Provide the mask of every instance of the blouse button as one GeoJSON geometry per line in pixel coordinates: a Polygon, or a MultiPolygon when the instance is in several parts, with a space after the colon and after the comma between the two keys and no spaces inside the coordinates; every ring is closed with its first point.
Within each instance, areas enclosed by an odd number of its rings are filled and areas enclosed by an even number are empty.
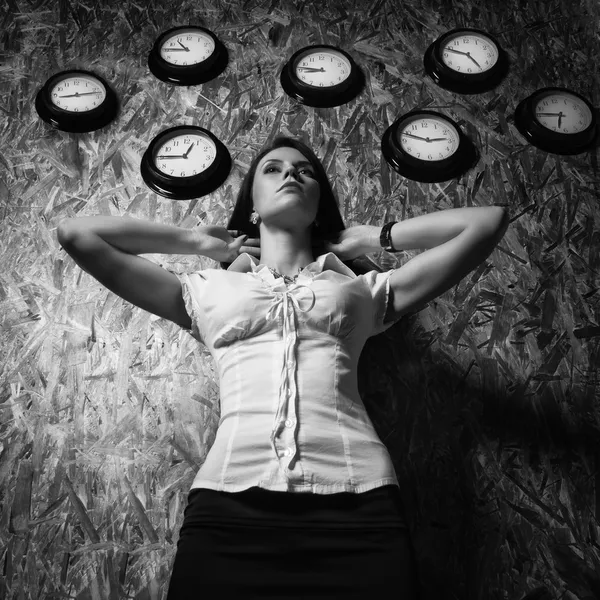
{"type": "Polygon", "coordinates": [[[287,365],[290,370],[293,366],[293,362],[292,361],[288,361],[287,364],[287,365]]]}
{"type": "Polygon", "coordinates": [[[290,456],[292,453],[292,449],[290,448],[286,448],[284,452],[284,456],[290,456]]]}
{"type": "Polygon", "coordinates": [[[294,422],[292,419],[286,419],[285,424],[286,427],[291,428],[293,426],[294,422]]]}

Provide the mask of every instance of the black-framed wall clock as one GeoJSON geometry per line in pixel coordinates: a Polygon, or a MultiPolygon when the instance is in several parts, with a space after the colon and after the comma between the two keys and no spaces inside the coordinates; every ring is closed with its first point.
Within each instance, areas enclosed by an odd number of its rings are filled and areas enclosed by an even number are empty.
{"type": "Polygon", "coordinates": [[[314,45],[305,47],[295,52],[283,68],[280,75],[280,83],[286,94],[303,104],[309,106],[323,108],[338,106],[348,102],[357,96],[362,90],[364,86],[364,75],[358,65],[348,53],[337,47],[329,45],[314,45]]]}
{"type": "Polygon", "coordinates": [[[508,71],[509,62],[506,54],[497,40],[490,34],[481,30],[469,28],[459,28],[448,31],[431,44],[424,55],[424,65],[426,73],[441,87],[460,94],[476,94],[488,91],[497,86],[505,76],[508,71]]]}
{"type": "Polygon", "coordinates": [[[99,129],[109,124],[115,117],[118,111],[118,103],[117,96],[104,79],[91,71],[75,69],[62,71],[50,77],[36,95],[35,107],[40,118],[55,128],[63,131],[77,133],[85,133],[99,129]]]}
{"type": "Polygon", "coordinates": [[[148,56],[148,66],[153,75],[164,82],[184,86],[199,85],[217,77],[224,71],[228,63],[228,52],[225,46],[211,30],[198,26],[189,25],[172,28],[159,35],[154,44],[148,56]]]}
{"type": "Polygon", "coordinates": [[[412,180],[429,183],[444,181],[459,176],[476,163],[477,155],[475,147],[456,122],[443,114],[427,110],[415,110],[403,115],[388,127],[383,135],[381,145],[382,153],[387,162],[401,175],[412,180]]]}
{"type": "Polygon", "coordinates": [[[184,200],[201,197],[214,191],[226,180],[231,168],[231,157],[225,145],[209,130],[197,126],[183,125],[163,130],[152,140],[142,157],[140,168],[142,177],[148,187],[160,195],[171,199],[184,200]]]}
{"type": "Polygon", "coordinates": [[[585,97],[569,89],[562,87],[546,87],[538,90],[518,104],[514,117],[516,127],[526,140],[533,145],[547,152],[564,155],[578,154],[590,149],[598,141],[599,129],[594,107],[585,97]]]}

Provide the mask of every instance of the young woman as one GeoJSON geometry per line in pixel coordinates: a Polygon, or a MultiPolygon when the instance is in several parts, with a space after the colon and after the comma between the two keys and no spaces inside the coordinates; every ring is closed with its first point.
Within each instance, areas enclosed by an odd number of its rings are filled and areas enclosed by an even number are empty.
{"type": "Polygon", "coordinates": [[[383,598],[392,593],[405,600],[418,598],[417,566],[390,456],[374,430],[357,390],[357,363],[366,339],[387,329],[406,313],[414,311],[459,282],[491,253],[509,224],[505,211],[498,207],[448,209],[380,227],[360,226],[345,228],[323,166],[310,148],[295,139],[279,138],[256,156],[242,185],[228,228],[211,226],[187,229],[118,217],[86,217],[69,219],[59,224],[58,240],[79,266],[123,299],[181,326],[211,351],[219,370],[221,417],[215,440],[190,490],[169,588],[169,600],[219,596],[247,598],[383,598]],[[221,268],[177,275],[137,255],[145,253],[203,254],[221,263],[221,268]],[[354,259],[383,247],[391,251],[415,248],[426,250],[399,268],[385,272],[357,268],[354,259]]]}

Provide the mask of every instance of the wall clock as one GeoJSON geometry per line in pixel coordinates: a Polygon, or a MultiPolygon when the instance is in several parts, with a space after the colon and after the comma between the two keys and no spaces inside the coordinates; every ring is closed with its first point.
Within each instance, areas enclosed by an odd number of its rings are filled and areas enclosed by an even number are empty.
{"type": "Polygon", "coordinates": [[[284,91],[293,98],[303,104],[315,107],[334,107],[348,102],[357,96],[364,86],[364,75],[349,54],[337,47],[326,45],[315,45],[303,48],[296,52],[284,66],[280,75],[280,82],[284,91]]]}
{"type": "Polygon", "coordinates": [[[148,187],[160,195],[171,199],[182,200],[201,197],[217,189],[225,180],[230,172],[231,164],[230,154],[222,142],[209,131],[201,127],[184,125],[167,129],[158,134],[151,142],[143,155],[140,168],[142,177],[148,187]]]}
{"type": "Polygon", "coordinates": [[[457,123],[445,115],[427,110],[416,110],[405,114],[395,121],[385,132],[382,138],[381,146],[384,157],[393,168],[403,176],[413,180],[430,183],[448,180],[458,176],[475,164],[477,156],[475,148],[471,142],[462,132],[457,123]]]}
{"type": "Polygon", "coordinates": [[[63,131],[81,133],[93,131],[104,127],[114,119],[118,110],[118,104],[117,97],[103,78],[89,71],[81,70],[70,70],[60,72],[50,77],[36,95],[35,104],[36,111],[41,118],[55,128],[63,131]]]}
{"type": "Polygon", "coordinates": [[[515,123],[519,131],[528,142],[545,151],[552,153],[566,155],[581,153],[592,147],[598,136],[598,125],[594,108],[589,101],[582,96],[566,88],[558,87],[546,87],[538,90],[519,103],[515,112],[515,123]]]}
{"type": "Polygon", "coordinates": [[[437,85],[454,92],[464,94],[475,94],[485,92],[497,86],[507,73],[508,69],[508,58],[496,39],[486,32],[476,29],[468,29],[463,28],[451,30],[439,37],[427,50],[424,56],[424,69],[437,85]]]}
{"type": "Polygon", "coordinates": [[[226,68],[228,61],[228,53],[226,48],[210,30],[197,26],[183,26],[170,29],[162,33],[157,39],[148,57],[148,65],[151,72],[160,80],[177,85],[188,86],[201,84],[215,78],[226,68]]]}

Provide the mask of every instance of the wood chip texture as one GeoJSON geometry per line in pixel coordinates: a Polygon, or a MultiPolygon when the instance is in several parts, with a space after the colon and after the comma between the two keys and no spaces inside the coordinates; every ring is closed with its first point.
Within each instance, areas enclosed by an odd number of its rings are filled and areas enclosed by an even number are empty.
{"type": "MultiPolygon", "coordinates": [[[[241,180],[256,150],[279,133],[297,136],[310,144],[324,161],[339,201],[345,225],[378,225],[452,207],[507,204],[512,223],[497,249],[457,286],[366,345],[359,364],[359,389],[379,434],[393,457],[416,551],[423,599],[588,599],[600,597],[600,313],[600,178],[597,149],[573,157],[548,154],[526,143],[514,126],[513,113],[519,101],[542,86],[566,86],[599,104],[599,12],[596,0],[503,1],[383,0],[244,0],[173,0],[169,2],[5,0],[0,13],[0,598],[164,599],[188,490],[213,441],[219,419],[218,380],[210,354],[177,326],[126,303],[81,270],[59,246],[55,231],[62,218],[91,215],[121,215],[192,228],[197,223],[226,225],[241,180]],[[455,180],[427,185],[400,177],[382,158],[379,142],[386,128],[403,113],[416,108],[440,111],[457,120],[481,152],[477,166],[455,180]],[[144,151],[157,132],[183,123],[207,127],[227,145],[234,163],[227,181],[212,194],[191,201],[172,201],[152,193],[141,179],[139,164],[144,151]],[[423,70],[423,53],[438,36],[453,27],[476,27],[496,35],[512,62],[506,79],[494,90],[476,96],[451,93],[436,86],[423,70]],[[87,135],[56,131],[40,120],[33,105],[36,93],[52,74],[67,68],[91,69],[108,80],[120,99],[120,113],[111,125],[87,135]],[[362,95],[342,106],[329,109],[308,108],[285,95],[278,82],[282,66],[297,49],[316,43],[335,44],[350,53],[366,74],[362,95]],[[187,89],[160,82],[147,69],[147,54],[161,31],[190,22],[212,29],[229,49],[229,66],[217,79],[187,89]]],[[[215,262],[197,256],[147,255],[149,259],[174,270],[216,268],[215,262]]],[[[399,267],[420,251],[371,255],[383,270],[399,267]]]]}

